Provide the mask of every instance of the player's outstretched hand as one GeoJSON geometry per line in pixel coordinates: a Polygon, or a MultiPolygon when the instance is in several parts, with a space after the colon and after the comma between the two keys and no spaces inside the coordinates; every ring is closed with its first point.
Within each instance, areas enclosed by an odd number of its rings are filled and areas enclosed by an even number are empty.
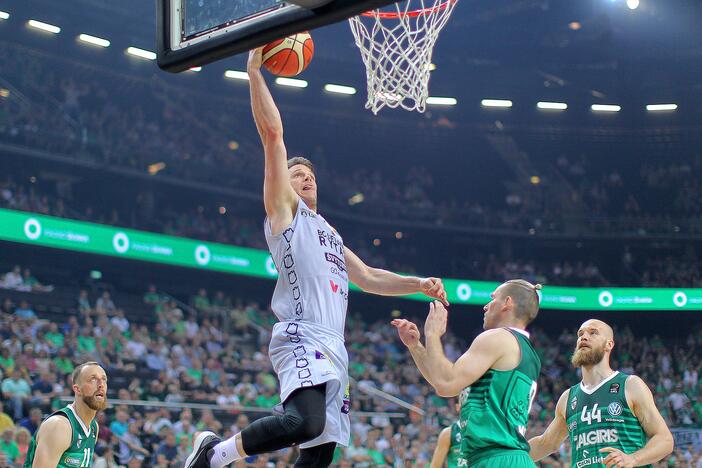
{"type": "Polygon", "coordinates": [[[419,345],[420,336],[420,332],[416,324],[407,320],[403,319],[395,319],[391,321],[392,325],[397,328],[401,340],[408,348],[419,345]]]}
{"type": "Polygon", "coordinates": [[[247,69],[249,72],[259,70],[262,64],[262,48],[260,47],[250,51],[247,64],[247,69]]]}
{"type": "Polygon", "coordinates": [[[447,318],[447,311],[444,305],[439,301],[431,301],[429,313],[425,324],[424,331],[426,337],[441,337],[446,332],[447,318]]]}
{"type": "Polygon", "coordinates": [[[430,277],[421,280],[420,285],[421,292],[427,296],[436,299],[440,300],[444,305],[448,306],[447,294],[444,287],[442,280],[440,278],[430,277]]]}
{"type": "Polygon", "coordinates": [[[606,447],[599,450],[599,452],[604,453],[610,453],[603,459],[602,463],[608,468],[613,467],[624,468],[628,468],[636,466],[636,459],[632,456],[625,453],[618,449],[611,447],[606,447]]]}

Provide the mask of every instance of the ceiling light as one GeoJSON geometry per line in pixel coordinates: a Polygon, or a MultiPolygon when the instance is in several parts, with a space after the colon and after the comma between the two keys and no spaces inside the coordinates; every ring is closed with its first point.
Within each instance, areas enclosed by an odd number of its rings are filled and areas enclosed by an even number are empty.
{"type": "Polygon", "coordinates": [[[567,105],[566,103],[554,102],[543,102],[543,101],[537,103],[537,107],[540,109],[551,110],[566,110],[568,106],[567,105]]]}
{"type": "Polygon", "coordinates": [[[299,88],[306,88],[308,85],[307,81],[299,79],[288,78],[284,77],[278,77],[275,81],[276,84],[284,86],[299,88]]]}
{"type": "Polygon", "coordinates": [[[159,163],[154,163],[149,165],[147,169],[148,173],[151,175],[155,175],[162,170],[166,168],[166,164],[163,162],[157,162],[159,163]]]}
{"type": "Polygon", "coordinates": [[[640,4],[640,1],[638,0],[627,0],[626,2],[629,9],[634,10],[638,8],[640,4]]]}
{"type": "Polygon", "coordinates": [[[577,21],[572,21],[574,22],[569,23],[568,27],[572,30],[576,31],[581,29],[582,27],[581,23],[577,21]]]}
{"type": "Polygon", "coordinates": [[[232,79],[243,80],[249,81],[249,76],[247,72],[236,70],[228,70],[226,71],[225,72],[225,77],[232,79]]]}
{"type": "Polygon", "coordinates": [[[201,66],[195,66],[197,67],[193,67],[189,68],[189,71],[195,72],[199,72],[203,69],[202,68],[201,66]]]}
{"type": "Polygon", "coordinates": [[[110,46],[110,41],[105,39],[85,34],[81,34],[77,37],[80,41],[101,47],[105,48],[110,46]]]}
{"type": "Polygon", "coordinates": [[[324,90],[331,93],[343,94],[348,95],[352,95],[356,93],[356,89],[352,87],[334,84],[327,84],[324,86],[324,90]]]}
{"type": "Polygon", "coordinates": [[[155,60],[157,55],[153,52],[146,50],[134,47],[130,47],[125,51],[129,54],[138,57],[150,60],[155,60]]]}
{"type": "Polygon", "coordinates": [[[677,104],[654,104],[650,105],[647,105],[646,108],[649,111],[673,111],[677,109],[678,108],[677,104]]]}
{"type": "Polygon", "coordinates": [[[426,101],[427,104],[436,105],[443,105],[452,106],[457,104],[457,100],[455,98],[449,97],[428,97],[426,101]]]}
{"type": "Polygon", "coordinates": [[[10,15],[9,13],[2,11],[0,11],[0,19],[5,20],[9,19],[10,15]]]}
{"type": "Polygon", "coordinates": [[[513,104],[511,100],[484,99],[480,102],[483,107],[492,107],[507,108],[511,108],[513,104]]]}
{"type": "Polygon", "coordinates": [[[35,20],[30,20],[26,23],[31,27],[55,34],[60,33],[61,29],[60,27],[46,23],[35,20]]]}
{"type": "Polygon", "coordinates": [[[594,104],[591,106],[591,110],[597,112],[618,112],[621,110],[621,106],[617,105],[608,105],[598,104],[594,104]]]}
{"type": "Polygon", "coordinates": [[[361,192],[354,194],[353,196],[349,198],[348,203],[351,207],[364,201],[364,196],[361,192]]]}

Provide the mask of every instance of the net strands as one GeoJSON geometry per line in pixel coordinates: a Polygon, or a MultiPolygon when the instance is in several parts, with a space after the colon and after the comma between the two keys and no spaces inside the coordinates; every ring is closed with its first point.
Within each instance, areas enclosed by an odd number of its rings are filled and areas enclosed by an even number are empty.
{"type": "Polygon", "coordinates": [[[432,53],[439,33],[448,20],[456,4],[456,0],[408,0],[394,5],[394,11],[384,12],[373,10],[349,19],[350,26],[366,69],[368,98],[365,106],[375,114],[385,106],[392,108],[402,107],[406,110],[424,112],[428,95],[428,86],[432,53]]]}

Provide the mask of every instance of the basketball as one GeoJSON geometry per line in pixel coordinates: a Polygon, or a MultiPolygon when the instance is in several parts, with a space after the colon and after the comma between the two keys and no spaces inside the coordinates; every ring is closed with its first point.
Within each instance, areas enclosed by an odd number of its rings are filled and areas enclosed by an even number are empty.
{"type": "Polygon", "coordinates": [[[270,72],[275,75],[285,77],[290,77],[295,76],[305,70],[311,61],[314,54],[314,44],[309,32],[305,31],[271,42],[264,47],[262,53],[262,58],[263,66],[270,72]]]}

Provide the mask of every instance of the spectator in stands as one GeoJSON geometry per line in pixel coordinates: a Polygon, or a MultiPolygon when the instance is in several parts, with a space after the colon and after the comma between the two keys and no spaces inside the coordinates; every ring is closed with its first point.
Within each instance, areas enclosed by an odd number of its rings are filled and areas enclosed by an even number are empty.
{"type": "Polygon", "coordinates": [[[22,300],[19,305],[15,311],[16,316],[21,319],[36,319],[36,314],[29,305],[26,300],[22,300]]]}
{"type": "Polygon", "coordinates": [[[120,468],[114,460],[114,456],[113,451],[111,445],[107,444],[105,445],[97,445],[95,449],[95,458],[92,467],[95,468],[120,468]]]}
{"type": "Polygon", "coordinates": [[[3,452],[7,457],[8,463],[14,465],[15,462],[19,455],[19,449],[15,440],[14,441],[14,436],[15,430],[9,428],[2,432],[0,440],[0,452],[3,452]]]}
{"type": "Polygon", "coordinates": [[[11,271],[5,274],[3,278],[0,282],[0,286],[9,289],[20,289],[23,283],[21,272],[21,268],[19,265],[15,265],[11,271]]]}
{"type": "MultiPolygon", "coordinates": [[[[43,413],[42,409],[37,407],[32,407],[29,412],[29,416],[23,418],[19,421],[18,426],[26,429],[33,436],[38,428],[42,421],[43,413]]],[[[48,414],[50,408],[49,404],[46,405],[47,411],[48,414]]]]}
{"type": "Polygon", "coordinates": [[[15,425],[12,418],[8,414],[4,412],[4,403],[0,400],[0,434],[6,429],[10,428],[14,429],[15,425]]]}
{"type": "Polygon", "coordinates": [[[115,415],[115,419],[110,423],[109,427],[112,433],[119,438],[123,436],[127,432],[128,428],[128,424],[129,416],[127,412],[122,409],[118,409],[115,415]]]}
{"type": "Polygon", "coordinates": [[[78,298],[76,299],[77,303],[77,309],[81,315],[90,315],[92,312],[92,307],[90,303],[87,290],[81,288],[78,298]]]}
{"type": "Polygon", "coordinates": [[[172,463],[174,463],[178,454],[178,448],[176,442],[176,437],[173,431],[165,428],[166,433],[164,441],[159,446],[154,455],[154,466],[166,468],[170,467],[172,463]]]}
{"type": "Polygon", "coordinates": [[[110,291],[103,291],[102,295],[98,299],[96,303],[96,310],[98,313],[102,313],[111,314],[117,308],[111,298],[110,291]]]}
{"type": "Polygon", "coordinates": [[[198,294],[194,297],[192,301],[192,305],[199,310],[206,313],[210,312],[211,304],[207,292],[204,288],[198,289],[198,294]]]}
{"type": "Polygon", "coordinates": [[[130,322],[125,316],[124,310],[120,309],[115,309],[115,315],[111,318],[110,323],[118,329],[121,333],[125,333],[129,330],[130,322]]]}
{"type": "Polygon", "coordinates": [[[123,435],[119,436],[119,446],[118,459],[121,464],[127,464],[133,459],[137,459],[142,460],[151,455],[150,452],[144,447],[139,437],[140,431],[140,427],[137,421],[131,419],[128,423],[128,430],[123,435]]]}
{"type": "Polygon", "coordinates": [[[16,459],[15,458],[15,463],[19,465],[23,465],[25,461],[29,447],[30,442],[32,437],[30,433],[27,429],[23,427],[16,428],[15,437],[15,441],[17,445],[18,451],[18,455],[16,459]]]}
{"type": "Polygon", "coordinates": [[[31,388],[28,382],[27,369],[20,368],[6,372],[6,377],[0,385],[0,389],[4,399],[12,404],[12,410],[15,420],[21,419],[23,415],[25,406],[26,406],[31,396],[31,388]]]}
{"type": "MultiPolygon", "coordinates": [[[[33,407],[38,406],[47,411],[50,407],[50,403],[55,396],[54,383],[48,372],[42,372],[39,377],[33,383],[31,387],[32,392],[32,396],[30,400],[29,405],[33,407]]],[[[41,421],[41,410],[39,410],[39,421],[41,421]]],[[[29,431],[34,434],[35,427],[34,430],[29,431]]],[[[30,410],[30,417],[32,413],[30,410]]]]}
{"type": "Polygon", "coordinates": [[[15,361],[13,356],[12,356],[10,348],[5,346],[5,343],[3,343],[3,347],[0,351],[0,370],[6,375],[14,369],[15,365],[15,361]]]}

